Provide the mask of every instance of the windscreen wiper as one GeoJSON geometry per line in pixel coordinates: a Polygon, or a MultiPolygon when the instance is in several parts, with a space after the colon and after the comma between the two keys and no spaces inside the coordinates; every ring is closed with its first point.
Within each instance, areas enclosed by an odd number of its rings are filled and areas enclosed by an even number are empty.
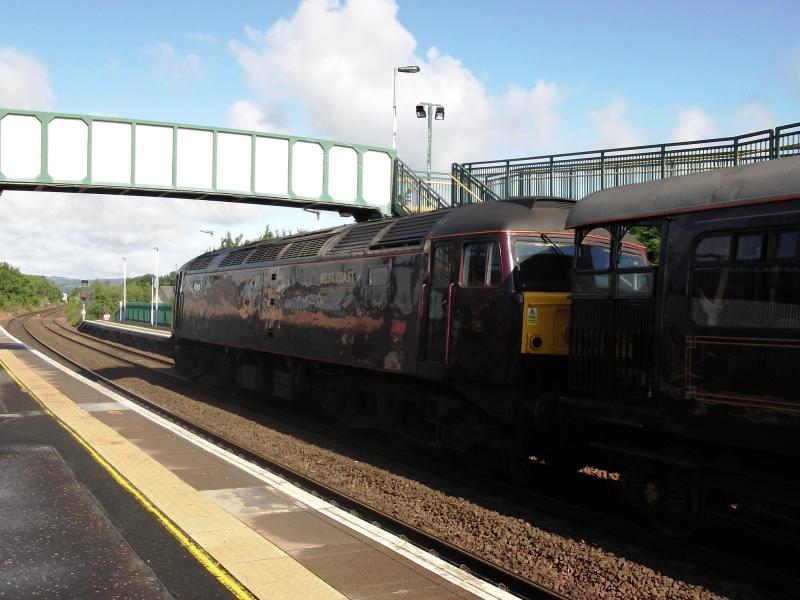
{"type": "Polygon", "coordinates": [[[557,254],[563,256],[564,254],[563,250],[557,245],[553,241],[547,234],[543,233],[540,234],[540,235],[543,241],[547,242],[548,243],[556,250],[557,254]]]}

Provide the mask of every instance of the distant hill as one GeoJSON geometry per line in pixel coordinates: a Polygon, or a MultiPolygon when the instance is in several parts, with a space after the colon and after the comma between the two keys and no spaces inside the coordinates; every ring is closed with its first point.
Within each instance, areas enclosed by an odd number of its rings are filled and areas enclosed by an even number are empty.
{"type": "MultiPolygon", "coordinates": [[[[74,279],[56,276],[47,276],[46,278],[63,292],[70,294],[72,291],[80,286],[81,279],[74,279]]],[[[111,284],[120,285],[122,284],[122,278],[117,278],[115,279],[101,279],[101,281],[111,284]]]]}

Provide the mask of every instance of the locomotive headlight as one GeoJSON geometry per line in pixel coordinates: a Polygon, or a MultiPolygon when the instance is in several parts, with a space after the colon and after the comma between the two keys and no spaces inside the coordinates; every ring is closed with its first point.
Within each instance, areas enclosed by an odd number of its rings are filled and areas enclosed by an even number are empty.
{"type": "Polygon", "coordinates": [[[543,338],[539,335],[533,335],[530,340],[530,345],[531,349],[535,351],[541,348],[543,344],[543,338]]]}

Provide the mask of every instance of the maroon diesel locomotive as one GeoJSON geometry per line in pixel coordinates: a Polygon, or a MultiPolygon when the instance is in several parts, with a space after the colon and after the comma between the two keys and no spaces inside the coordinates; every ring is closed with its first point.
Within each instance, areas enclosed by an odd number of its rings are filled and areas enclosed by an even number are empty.
{"type": "Polygon", "coordinates": [[[572,201],[548,198],[522,198],[346,226],[204,254],[183,266],[180,272],[174,323],[174,341],[178,366],[188,372],[203,373],[220,383],[228,379],[242,386],[288,402],[311,402],[350,426],[381,429],[416,443],[477,453],[495,460],[524,460],[532,450],[536,398],[566,377],[569,272],[572,264],[572,234],[563,229],[572,201]]]}

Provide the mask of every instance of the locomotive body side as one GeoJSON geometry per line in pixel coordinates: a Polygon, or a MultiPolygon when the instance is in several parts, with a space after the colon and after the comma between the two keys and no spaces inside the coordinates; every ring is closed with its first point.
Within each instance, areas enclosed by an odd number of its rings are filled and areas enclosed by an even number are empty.
{"type": "Polygon", "coordinates": [[[179,338],[218,346],[259,351],[362,368],[409,374],[416,372],[416,344],[417,303],[412,299],[419,296],[422,254],[415,252],[336,259],[277,263],[258,268],[221,270],[185,275],[183,287],[184,294],[179,338]]]}
{"type": "Polygon", "coordinates": [[[219,385],[234,378],[238,385],[280,400],[309,402],[351,426],[386,430],[393,435],[402,434],[422,444],[462,451],[490,451],[527,460],[536,428],[533,406],[540,395],[565,377],[568,262],[564,256],[569,234],[563,228],[572,201],[544,198],[527,198],[353,225],[196,257],[181,269],[173,337],[178,367],[187,373],[206,377],[219,385]]]}

